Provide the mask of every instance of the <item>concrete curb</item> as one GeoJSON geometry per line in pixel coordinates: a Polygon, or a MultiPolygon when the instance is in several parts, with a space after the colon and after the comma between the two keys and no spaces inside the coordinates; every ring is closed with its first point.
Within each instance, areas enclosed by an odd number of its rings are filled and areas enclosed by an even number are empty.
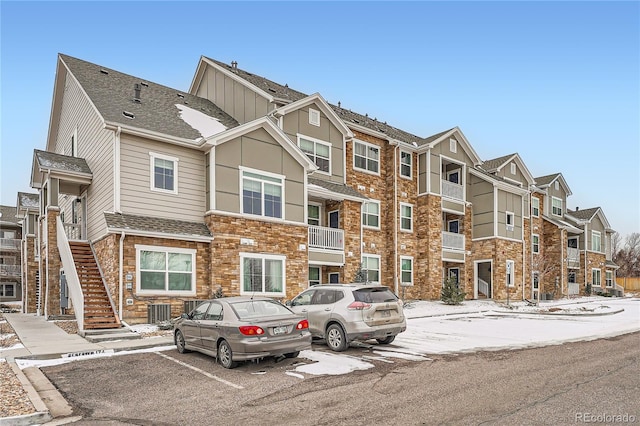
{"type": "Polygon", "coordinates": [[[14,425],[21,426],[41,424],[47,422],[53,418],[48,408],[30,381],[14,361],[7,361],[26,392],[29,399],[37,412],[31,414],[18,416],[0,418],[0,425],[14,425]]]}
{"type": "MultiPolygon", "coordinates": [[[[530,312],[508,311],[503,311],[493,310],[493,312],[498,315],[506,314],[527,315],[559,316],[585,317],[603,316],[612,315],[620,313],[625,309],[621,308],[614,311],[598,313],[572,313],[550,312],[530,312]]],[[[487,314],[491,316],[491,313],[487,314]]]]}

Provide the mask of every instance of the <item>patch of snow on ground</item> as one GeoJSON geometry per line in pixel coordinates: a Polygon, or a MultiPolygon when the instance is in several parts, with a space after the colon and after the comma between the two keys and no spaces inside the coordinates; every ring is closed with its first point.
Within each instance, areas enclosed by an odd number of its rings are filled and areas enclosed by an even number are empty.
{"type": "Polygon", "coordinates": [[[158,331],[159,329],[157,325],[147,324],[140,324],[136,325],[130,325],[129,328],[132,332],[139,333],[152,333],[158,331]]]}
{"type": "Polygon", "coordinates": [[[315,375],[337,375],[346,374],[356,370],[366,370],[374,367],[374,365],[363,361],[357,358],[348,355],[323,352],[308,350],[300,351],[300,357],[314,361],[316,363],[297,366],[294,371],[315,375]]]}

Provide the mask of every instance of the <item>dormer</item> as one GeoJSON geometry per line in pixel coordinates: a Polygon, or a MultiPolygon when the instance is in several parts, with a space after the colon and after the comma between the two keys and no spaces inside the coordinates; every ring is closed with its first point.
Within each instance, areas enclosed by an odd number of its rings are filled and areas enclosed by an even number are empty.
{"type": "Polygon", "coordinates": [[[536,182],[520,156],[516,153],[511,154],[483,162],[482,167],[485,170],[490,174],[502,179],[506,182],[523,188],[527,188],[536,182]]]}
{"type": "Polygon", "coordinates": [[[545,193],[544,204],[544,215],[545,215],[551,218],[563,218],[566,211],[566,207],[567,197],[573,194],[561,173],[549,175],[535,178],[536,186],[545,193]]]}

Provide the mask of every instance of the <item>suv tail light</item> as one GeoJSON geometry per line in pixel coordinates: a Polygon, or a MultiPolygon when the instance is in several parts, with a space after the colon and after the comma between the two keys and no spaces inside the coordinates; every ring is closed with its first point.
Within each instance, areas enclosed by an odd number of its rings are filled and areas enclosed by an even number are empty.
{"type": "Polygon", "coordinates": [[[296,330],[299,330],[308,329],[309,325],[307,320],[306,319],[301,321],[296,325],[296,330]]]}
{"type": "Polygon", "coordinates": [[[251,335],[263,335],[264,331],[261,327],[257,326],[241,326],[240,325],[239,330],[243,335],[253,336],[251,335]]]}
{"type": "Polygon", "coordinates": [[[367,309],[371,307],[371,304],[359,301],[355,301],[353,302],[347,306],[347,309],[354,310],[362,310],[367,309]]]}

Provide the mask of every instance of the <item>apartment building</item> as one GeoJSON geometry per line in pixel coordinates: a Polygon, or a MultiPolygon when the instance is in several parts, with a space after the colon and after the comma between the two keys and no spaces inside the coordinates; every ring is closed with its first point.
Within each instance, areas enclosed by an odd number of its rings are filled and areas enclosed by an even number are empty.
{"type": "Polygon", "coordinates": [[[15,206],[0,205],[0,303],[7,302],[18,302],[22,300],[21,253],[21,246],[22,230],[15,206]]]}
{"type": "Polygon", "coordinates": [[[532,265],[534,229],[544,236],[539,207],[555,203],[548,187],[534,179],[518,153],[483,162],[461,130],[455,127],[428,137],[419,137],[380,120],[329,103],[318,93],[309,95],[219,61],[201,56],[189,91],[180,91],[62,54],[58,58],[51,117],[46,149],[34,151],[31,186],[39,192],[38,211],[23,209],[36,215],[39,279],[30,279],[33,294],[40,294],[42,313],[75,312],[82,328],[104,328],[177,316],[198,300],[221,295],[259,294],[285,300],[316,283],[352,281],[361,270],[370,281],[387,285],[403,298],[438,299],[444,278],[453,277],[470,298],[523,299],[535,294],[532,265]],[[537,198],[538,216],[532,216],[532,197],[537,198]]]}

